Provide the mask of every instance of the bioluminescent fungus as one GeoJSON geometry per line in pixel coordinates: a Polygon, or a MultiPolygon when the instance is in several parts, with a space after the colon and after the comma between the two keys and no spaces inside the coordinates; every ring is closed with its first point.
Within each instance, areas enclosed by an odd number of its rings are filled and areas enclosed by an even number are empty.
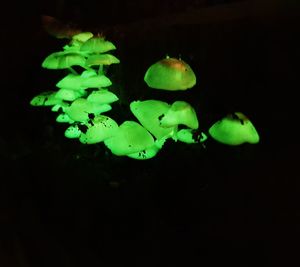
{"type": "Polygon", "coordinates": [[[221,143],[229,145],[240,145],[246,143],[254,144],[258,143],[260,139],[259,135],[254,126],[251,122],[243,113],[239,112],[232,113],[213,124],[209,129],[209,133],[212,138],[221,143]]]}
{"type": "Polygon", "coordinates": [[[116,64],[120,63],[120,60],[113,55],[109,54],[96,54],[88,56],[86,61],[86,65],[90,67],[93,66],[98,65],[107,65],[116,64]]]}
{"type": "Polygon", "coordinates": [[[118,96],[113,93],[107,89],[100,88],[97,90],[95,90],[91,92],[87,98],[88,101],[100,104],[110,104],[119,100],[118,96]]]}
{"type": "Polygon", "coordinates": [[[62,99],[56,97],[56,92],[54,91],[49,91],[41,93],[33,98],[32,99],[30,102],[30,105],[35,106],[53,106],[57,104],[62,104],[62,99]]]}
{"type": "Polygon", "coordinates": [[[207,136],[206,134],[202,132],[198,132],[197,130],[193,129],[182,129],[178,131],[176,135],[177,136],[177,140],[188,144],[201,143],[207,140],[207,136]]]}
{"type": "Polygon", "coordinates": [[[56,93],[56,97],[62,100],[69,101],[73,101],[83,96],[84,96],[84,91],[68,89],[69,88],[60,88],[56,93]]]}
{"type": "Polygon", "coordinates": [[[130,103],[130,109],[131,111],[141,124],[144,127],[157,139],[162,139],[160,138],[166,137],[173,136],[177,129],[177,125],[170,127],[162,127],[160,122],[160,118],[164,116],[172,106],[167,103],[159,100],[146,100],[144,101],[134,101],[130,103]]]}
{"type": "Polygon", "coordinates": [[[98,115],[104,112],[111,110],[112,107],[108,104],[103,104],[99,105],[99,104],[88,101],[86,98],[79,98],[72,102],[70,106],[65,109],[65,112],[72,120],[80,122],[87,122],[90,118],[91,115],[94,116],[98,115]]]}
{"type": "Polygon", "coordinates": [[[89,39],[81,45],[80,51],[84,52],[93,53],[104,53],[116,49],[116,46],[111,42],[107,40],[106,41],[104,37],[94,36],[93,37],[89,39]]]}
{"type": "Polygon", "coordinates": [[[77,124],[73,124],[75,125],[70,125],[65,131],[64,133],[65,137],[72,139],[75,139],[80,137],[82,132],[81,131],[78,126],[77,124]]]}
{"type": "Polygon", "coordinates": [[[197,129],[199,126],[197,115],[194,109],[188,102],[184,101],[175,101],[168,110],[160,119],[160,125],[163,127],[171,127],[179,125],[184,125],[192,129],[197,129]]]}
{"type": "Polygon", "coordinates": [[[126,156],[126,155],[144,151],[154,145],[154,139],[152,135],[142,126],[138,123],[134,121],[124,121],[119,127],[116,134],[110,138],[103,141],[107,148],[109,148],[114,155],[121,156],[126,156]]]}
{"type": "Polygon", "coordinates": [[[109,117],[104,115],[99,115],[92,119],[86,124],[87,128],[86,132],[81,134],[79,138],[80,142],[86,144],[93,144],[101,142],[117,134],[119,125],[118,127],[118,123],[109,117]]]}
{"type": "Polygon", "coordinates": [[[194,72],[190,66],[184,61],[180,59],[167,57],[161,60],[160,60],[149,67],[145,73],[144,80],[150,88],[166,90],[174,91],[179,90],[186,90],[195,86],[196,82],[196,76],[194,72]]]}
{"type": "Polygon", "coordinates": [[[55,52],[46,57],[42,63],[42,67],[44,68],[51,69],[69,69],[73,66],[85,66],[86,61],[85,57],[77,53],[61,52],[55,52]]]}

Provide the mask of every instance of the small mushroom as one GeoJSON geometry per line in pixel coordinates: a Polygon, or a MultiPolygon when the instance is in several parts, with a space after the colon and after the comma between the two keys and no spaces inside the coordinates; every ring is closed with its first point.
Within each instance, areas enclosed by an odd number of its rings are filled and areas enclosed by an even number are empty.
{"type": "Polygon", "coordinates": [[[96,55],[92,55],[88,56],[87,60],[86,61],[86,65],[90,67],[92,66],[99,65],[107,65],[116,64],[120,63],[120,60],[113,55],[109,54],[94,54],[96,55]]]}
{"type": "Polygon", "coordinates": [[[166,90],[174,91],[179,90],[186,90],[193,87],[196,83],[196,77],[194,72],[190,66],[184,61],[180,59],[167,57],[150,66],[145,73],[144,80],[150,88],[166,90]]]}
{"type": "Polygon", "coordinates": [[[32,98],[31,102],[30,100],[30,105],[35,106],[53,106],[58,104],[58,105],[63,103],[62,99],[56,97],[56,92],[54,91],[46,91],[48,92],[44,92],[32,98]]]}
{"type": "Polygon", "coordinates": [[[79,66],[83,67],[84,66],[86,61],[85,57],[77,53],[61,52],[55,52],[46,57],[42,63],[42,67],[44,68],[51,69],[69,69],[72,73],[76,72],[72,69],[72,66],[79,66]]]}
{"type": "Polygon", "coordinates": [[[99,115],[92,119],[90,123],[86,124],[87,128],[86,132],[81,134],[79,139],[82,143],[87,144],[93,144],[101,142],[108,138],[114,136],[117,132],[119,126],[118,125],[114,120],[107,116],[103,115],[99,115]]]}
{"type": "Polygon", "coordinates": [[[182,129],[177,132],[177,140],[188,144],[201,143],[207,140],[207,136],[205,133],[201,132],[197,132],[197,130],[193,129],[182,129]]]}
{"type": "Polygon", "coordinates": [[[99,104],[109,104],[119,100],[119,98],[113,93],[106,89],[101,88],[92,92],[91,93],[87,98],[88,101],[93,102],[99,104]]]}
{"type": "Polygon", "coordinates": [[[80,51],[91,53],[103,53],[107,52],[111,50],[115,50],[116,49],[115,45],[111,42],[106,40],[102,37],[98,36],[94,36],[86,41],[87,42],[83,43],[80,49],[80,51]]]}
{"type": "Polygon", "coordinates": [[[138,123],[134,121],[124,121],[119,127],[116,134],[110,138],[103,141],[106,147],[110,149],[112,153],[118,156],[124,156],[138,152],[141,152],[153,146],[154,142],[153,136],[142,126],[138,123]]]}
{"type": "Polygon", "coordinates": [[[84,94],[84,92],[79,90],[75,90],[64,88],[60,88],[56,93],[56,97],[62,100],[69,101],[74,101],[74,100],[79,98],[83,96],[84,94]]]}
{"type": "Polygon", "coordinates": [[[213,124],[209,129],[209,133],[212,138],[221,143],[229,145],[240,145],[246,143],[255,144],[259,142],[259,135],[254,126],[251,122],[243,113],[239,112],[235,112],[232,114],[230,114],[213,124]]]}
{"type": "Polygon", "coordinates": [[[192,129],[197,129],[199,126],[197,115],[194,109],[188,102],[182,101],[175,101],[171,106],[170,108],[162,118],[161,117],[160,123],[162,127],[170,127],[175,126],[181,124],[186,126],[192,129]]]}
{"type": "Polygon", "coordinates": [[[71,139],[75,139],[80,137],[82,133],[77,124],[73,124],[75,125],[71,125],[65,130],[64,135],[66,137],[71,139]]]}
{"type": "Polygon", "coordinates": [[[131,111],[141,124],[144,127],[157,139],[160,139],[164,137],[173,136],[177,129],[177,124],[169,127],[162,127],[160,122],[160,118],[164,116],[167,113],[171,106],[167,103],[159,100],[146,100],[144,101],[134,101],[130,103],[130,109],[131,111]]]}
{"type": "Polygon", "coordinates": [[[83,98],[78,98],[68,107],[65,110],[65,112],[72,120],[80,122],[87,122],[90,118],[90,114],[92,114],[95,116],[100,114],[101,113],[111,110],[111,106],[108,104],[102,104],[100,105],[96,103],[90,102],[87,99],[83,98]]]}

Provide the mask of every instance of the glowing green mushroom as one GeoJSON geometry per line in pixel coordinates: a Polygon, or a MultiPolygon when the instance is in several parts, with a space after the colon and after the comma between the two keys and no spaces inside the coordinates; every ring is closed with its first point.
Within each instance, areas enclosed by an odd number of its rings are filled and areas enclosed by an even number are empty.
{"type": "Polygon", "coordinates": [[[91,115],[94,116],[98,115],[101,113],[111,110],[111,106],[108,104],[102,104],[100,105],[96,103],[90,102],[87,99],[83,98],[78,98],[68,107],[65,110],[65,112],[72,120],[80,122],[86,122],[90,119],[91,115]]]}
{"type": "Polygon", "coordinates": [[[155,141],[154,145],[144,150],[137,152],[125,155],[131,158],[141,160],[145,160],[150,159],[156,156],[159,151],[160,151],[161,148],[155,141]]]}
{"type": "Polygon", "coordinates": [[[120,63],[120,60],[113,55],[109,54],[94,54],[96,55],[92,55],[88,56],[87,60],[86,61],[86,65],[90,67],[90,66],[101,65],[107,65],[116,64],[120,63]]]}
{"type": "Polygon", "coordinates": [[[71,124],[75,122],[75,121],[70,118],[66,113],[62,113],[58,115],[56,119],[56,122],[61,123],[67,123],[71,124]]]}
{"type": "Polygon", "coordinates": [[[150,66],[146,72],[144,78],[144,80],[150,88],[166,90],[174,91],[179,90],[186,90],[193,87],[196,83],[196,77],[194,72],[190,66],[185,62],[183,60],[174,58],[167,57],[163,59],[150,66]]]}
{"type": "Polygon", "coordinates": [[[116,48],[114,44],[112,42],[105,40],[105,38],[97,36],[95,36],[85,41],[87,42],[84,42],[80,49],[80,51],[91,53],[103,53],[111,50],[115,50],[116,48]]]}
{"type": "Polygon", "coordinates": [[[254,126],[251,122],[243,113],[239,112],[234,113],[229,115],[213,124],[209,129],[209,133],[212,138],[221,143],[229,145],[240,145],[244,143],[248,143],[255,144],[259,142],[259,136],[254,126]]]}
{"type": "Polygon", "coordinates": [[[79,138],[81,136],[81,132],[82,133],[77,124],[73,124],[75,125],[71,125],[65,130],[64,135],[66,137],[72,139],[79,138]]]}
{"type": "Polygon", "coordinates": [[[77,53],[59,52],[55,52],[46,57],[42,63],[42,67],[44,68],[51,69],[68,69],[73,72],[72,66],[79,66],[83,67],[84,66],[86,61],[85,57],[77,53]]]}
{"type": "Polygon", "coordinates": [[[30,100],[30,105],[35,106],[53,106],[58,104],[62,104],[62,99],[56,97],[56,92],[54,91],[48,91],[46,92],[40,93],[40,94],[32,98],[31,102],[30,100]]]}
{"type": "Polygon", "coordinates": [[[87,124],[86,123],[87,128],[86,132],[81,134],[79,139],[81,143],[88,144],[93,144],[101,142],[108,138],[112,137],[112,136],[116,135],[119,126],[118,125],[114,120],[107,116],[103,115],[98,115],[87,124]]]}
{"type": "Polygon", "coordinates": [[[201,143],[208,139],[206,134],[202,132],[198,132],[197,130],[193,129],[182,129],[178,131],[176,135],[177,136],[177,140],[188,144],[201,143]]]}
{"type": "Polygon", "coordinates": [[[144,128],[145,127],[155,138],[160,139],[164,137],[168,137],[173,136],[177,128],[177,124],[169,127],[162,127],[161,125],[160,118],[164,116],[172,106],[167,103],[159,100],[146,100],[144,101],[134,101],[130,103],[130,110],[135,116],[144,128]]]}
{"type": "Polygon", "coordinates": [[[175,101],[165,115],[160,119],[160,123],[162,127],[170,127],[175,126],[180,124],[185,125],[190,128],[193,129],[197,129],[199,126],[197,115],[194,109],[188,102],[182,101],[175,101]]]}
{"type": "Polygon", "coordinates": [[[114,102],[120,99],[113,93],[106,89],[101,88],[99,89],[94,91],[90,93],[88,97],[87,98],[88,101],[100,104],[109,104],[114,102]]]}
{"type": "Polygon", "coordinates": [[[84,92],[79,90],[74,90],[65,88],[61,88],[57,91],[56,96],[58,98],[67,101],[74,101],[74,100],[79,98],[83,96],[84,94],[84,92]]]}
{"type": "Polygon", "coordinates": [[[104,141],[105,146],[110,149],[113,154],[120,156],[124,156],[130,154],[136,153],[137,152],[141,152],[153,146],[154,142],[153,136],[142,126],[138,123],[134,121],[125,121],[120,125],[116,134],[112,137],[105,140],[104,141]]]}

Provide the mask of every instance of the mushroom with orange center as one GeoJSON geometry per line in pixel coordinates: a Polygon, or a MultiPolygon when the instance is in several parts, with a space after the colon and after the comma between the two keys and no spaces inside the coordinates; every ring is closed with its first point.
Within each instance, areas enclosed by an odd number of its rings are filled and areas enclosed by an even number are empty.
{"type": "Polygon", "coordinates": [[[241,112],[235,112],[228,115],[220,120],[216,122],[210,127],[208,132],[212,138],[221,143],[229,145],[240,145],[246,143],[254,144],[258,143],[260,139],[259,135],[251,121],[241,112]]]}
{"type": "Polygon", "coordinates": [[[196,83],[196,76],[194,72],[190,66],[184,61],[180,59],[167,57],[161,60],[160,60],[149,67],[145,73],[144,80],[150,88],[166,90],[174,91],[179,90],[186,90],[193,87],[196,83]]]}

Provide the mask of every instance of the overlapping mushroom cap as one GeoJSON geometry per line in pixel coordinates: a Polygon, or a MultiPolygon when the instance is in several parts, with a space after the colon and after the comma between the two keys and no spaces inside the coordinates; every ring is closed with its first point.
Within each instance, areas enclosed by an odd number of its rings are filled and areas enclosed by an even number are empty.
{"type": "Polygon", "coordinates": [[[212,138],[221,143],[229,145],[240,145],[244,143],[249,143],[254,144],[258,143],[260,139],[259,135],[254,126],[251,122],[243,113],[239,112],[234,112],[236,113],[230,114],[223,118],[212,125],[209,129],[209,133],[212,138]]]}
{"type": "Polygon", "coordinates": [[[174,91],[179,90],[186,90],[193,87],[196,83],[196,76],[194,72],[190,66],[184,61],[180,59],[167,57],[161,60],[160,60],[149,67],[145,74],[144,79],[146,83],[150,88],[166,90],[174,91]]]}
{"type": "Polygon", "coordinates": [[[141,153],[145,150],[151,147],[155,144],[153,136],[142,126],[138,123],[134,121],[124,121],[119,127],[116,134],[110,138],[104,140],[104,144],[110,149],[113,154],[120,156],[124,156],[130,154],[141,152],[141,153]]]}

